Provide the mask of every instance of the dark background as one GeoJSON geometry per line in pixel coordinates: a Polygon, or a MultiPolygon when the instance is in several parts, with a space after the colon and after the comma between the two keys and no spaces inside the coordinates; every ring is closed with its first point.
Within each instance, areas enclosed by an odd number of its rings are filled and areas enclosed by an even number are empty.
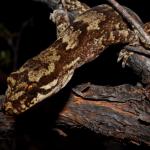
{"type": "MultiPolygon", "coordinates": [[[[10,72],[18,68],[29,58],[34,56],[47,47],[56,40],[56,31],[55,26],[49,19],[49,13],[53,11],[46,4],[39,2],[35,2],[31,0],[0,0],[0,94],[4,94],[7,87],[6,79],[10,72]],[[18,58],[16,61],[16,54],[18,58]]],[[[69,137],[65,138],[59,135],[55,130],[51,130],[52,122],[50,121],[50,117],[46,112],[49,108],[44,106],[40,111],[36,109],[33,113],[26,114],[22,116],[17,119],[16,127],[15,146],[17,150],[36,150],[59,149],[89,149],[87,148],[94,149],[104,149],[124,150],[131,149],[138,149],[146,148],[143,146],[137,146],[125,143],[119,143],[108,138],[100,137],[86,130],[76,131],[75,129],[69,130],[69,137]]],[[[126,83],[136,84],[138,79],[130,69],[126,68],[122,69],[120,63],[116,63],[117,54],[115,54],[108,49],[102,56],[93,62],[85,66],[78,70],[73,78],[75,83],[86,82],[90,81],[97,84],[110,84],[110,85],[126,83]],[[75,80],[77,77],[78,81],[75,80]]],[[[136,12],[141,18],[144,22],[148,22],[150,19],[150,15],[149,0],[117,0],[121,4],[126,6],[130,8],[136,12]]],[[[99,0],[95,1],[89,0],[80,0],[90,6],[94,6],[106,3],[108,3],[104,0],[99,0]]],[[[118,48],[111,47],[117,52],[118,48]]],[[[67,128],[64,130],[68,130],[67,128]]],[[[3,149],[7,150],[7,148],[3,149]]]]}

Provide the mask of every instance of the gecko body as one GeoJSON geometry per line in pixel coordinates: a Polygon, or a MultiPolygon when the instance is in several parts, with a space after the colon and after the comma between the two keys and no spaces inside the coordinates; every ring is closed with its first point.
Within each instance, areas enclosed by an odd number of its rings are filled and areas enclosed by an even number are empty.
{"type": "Polygon", "coordinates": [[[90,9],[76,18],[72,24],[68,27],[54,43],[45,50],[38,55],[28,60],[20,69],[15,72],[11,73],[7,80],[8,86],[6,93],[6,97],[5,101],[4,106],[5,111],[10,114],[19,114],[27,110],[36,104],[60,91],[65,85],[69,82],[73,75],[75,70],[85,64],[95,59],[109,46],[113,44],[123,44],[130,43],[136,39],[134,32],[130,29],[128,25],[118,13],[111,7],[107,5],[101,5],[90,9]]]}

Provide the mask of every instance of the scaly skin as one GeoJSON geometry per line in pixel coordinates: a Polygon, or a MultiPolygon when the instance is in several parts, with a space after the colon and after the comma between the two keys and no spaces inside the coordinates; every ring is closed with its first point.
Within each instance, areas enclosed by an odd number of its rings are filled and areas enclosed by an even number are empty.
{"type": "Polygon", "coordinates": [[[36,104],[60,91],[70,80],[75,70],[79,67],[93,60],[99,56],[109,45],[120,43],[120,44],[131,43],[135,40],[135,35],[133,31],[128,27],[128,25],[116,11],[111,7],[107,5],[102,5],[93,8],[76,18],[71,26],[69,26],[65,32],[50,46],[45,50],[38,55],[27,61],[18,71],[11,73],[7,80],[8,84],[8,88],[6,92],[6,99],[4,105],[5,111],[9,114],[19,114],[27,110],[36,104]]]}
{"type": "Polygon", "coordinates": [[[53,13],[51,13],[50,18],[56,25],[57,29],[57,37],[59,37],[73,21],[75,18],[89,9],[91,8],[85,4],[80,2],[81,1],[75,0],[60,0],[60,1],[59,5],[57,4],[59,7],[58,7],[54,9],[53,13]]]}

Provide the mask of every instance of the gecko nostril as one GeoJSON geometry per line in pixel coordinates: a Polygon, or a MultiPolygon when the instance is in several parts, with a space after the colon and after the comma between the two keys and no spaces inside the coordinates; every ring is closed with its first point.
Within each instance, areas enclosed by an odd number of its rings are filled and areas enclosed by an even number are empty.
{"type": "Polygon", "coordinates": [[[29,85],[27,88],[28,91],[31,91],[33,89],[33,85],[29,85]]]}
{"type": "Polygon", "coordinates": [[[27,91],[32,91],[34,88],[35,90],[36,84],[34,83],[27,86],[27,91]]]}

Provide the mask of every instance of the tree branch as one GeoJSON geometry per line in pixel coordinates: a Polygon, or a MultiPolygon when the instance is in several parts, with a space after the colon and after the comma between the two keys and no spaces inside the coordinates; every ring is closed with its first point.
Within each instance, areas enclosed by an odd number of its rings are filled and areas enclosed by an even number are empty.
{"type": "Polygon", "coordinates": [[[149,116],[150,117],[148,113],[144,111],[144,109],[146,110],[150,109],[150,102],[145,100],[140,101],[129,101],[125,103],[112,102],[104,101],[99,99],[99,101],[89,101],[77,96],[73,95],[71,95],[69,102],[64,109],[60,114],[60,116],[57,122],[58,125],[70,126],[72,128],[80,128],[82,127],[87,128],[97,134],[103,135],[108,137],[112,137],[113,139],[117,139],[125,142],[126,141],[133,143],[139,144],[143,143],[150,146],[150,126],[146,125],[148,124],[141,120],[143,119],[142,118],[146,117],[144,118],[150,119],[149,116]]]}

